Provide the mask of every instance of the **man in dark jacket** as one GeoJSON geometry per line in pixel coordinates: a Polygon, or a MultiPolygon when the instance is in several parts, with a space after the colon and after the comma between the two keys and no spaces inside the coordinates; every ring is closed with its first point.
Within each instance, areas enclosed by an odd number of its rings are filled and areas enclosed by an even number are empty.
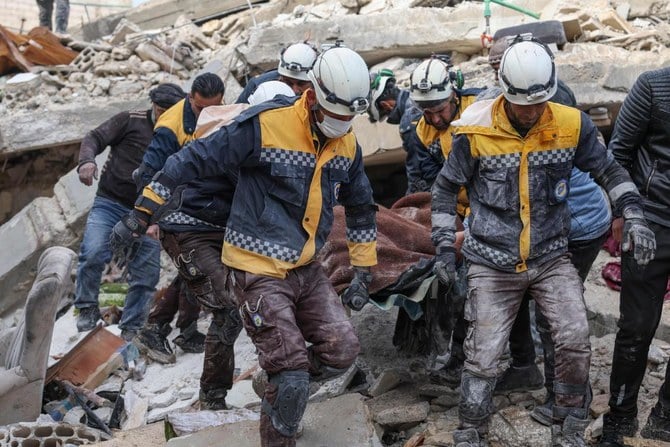
{"type": "MultiPolygon", "coordinates": [[[[631,242],[626,236],[625,211],[622,219],[614,219],[613,228],[614,237],[622,243],[622,288],[620,294],[620,316],[613,355],[612,370],[610,380],[610,411],[604,418],[603,434],[600,447],[623,447],[622,436],[633,436],[637,428],[637,397],[645,372],[649,347],[660,320],[668,277],[670,273],[670,67],[640,74],[623,104],[617,119],[609,146],[615,158],[629,173],[640,191],[644,216],[655,235],[657,246],[656,257],[647,266],[638,266],[629,250],[631,242]]],[[[645,438],[670,441],[670,385],[668,381],[669,367],[658,400],[640,434],[645,438]]]]}
{"type": "MultiPolygon", "coordinates": [[[[80,147],[78,171],[80,181],[90,187],[99,174],[95,159],[107,146],[111,147],[109,156],[103,168],[95,200],[89,214],[79,256],[79,264],[76,283],[75,306],[79,311],[77,325],[79,332],[93,329],[100,318],[98,295],[103,268],[113,258],[109,246],[109,237],[113,227],[133,206],[133,198],[136,194],[136,186],[132,178],[133,171],[137,168],[152,137],[154,123],[165,110],[183,98],[186,94],[175,84],[161,84],[149,93],[153,106],[150,110],[122,112],[114,116],[86,135],[80,147]]],[[[128,265],[130,287],[126,298],[123,315],[119,325],[125,338],[130,339],[144,325],[152,296],[159,277],[159,243],[146,237],[142,239],[142,250],[128,265]]]]}
{"type": "Polygon", "coordinates": [[[310,379],[322,380],[341,374],[351,366],[359,352],[359,342],[339,298],[320,264],[314,259],[325,243],[333,222],[333,207],[339,202],[345,209],[350,258],[355,274],[352,284],[343,295],[342,302],[358,310],[369,300],[368,287],[372,279],[370,267],[376,264],[376,223],[372,189],[363,169],[362,152],[351,129],[354,116],[365,111],[368,105],[369,81],[367,67],[361,57],[350,49],[336,46],[320,54],[308,76],[314,86],[288,105],[272,102],[251,108],[209,137],[195,141],[169,159],[138,201],[133,212],[137,237],[151,220],[154,210],[170,202],[177,187],[198,179],[234,181],[235,189],[225,230],[222,260],[229,272],[226,286],[248,333],[259,352],[259,363],[269,376],[261,407],[260,434],[262,447],[294,447],[298,427],[307,403],[310,379]]]}

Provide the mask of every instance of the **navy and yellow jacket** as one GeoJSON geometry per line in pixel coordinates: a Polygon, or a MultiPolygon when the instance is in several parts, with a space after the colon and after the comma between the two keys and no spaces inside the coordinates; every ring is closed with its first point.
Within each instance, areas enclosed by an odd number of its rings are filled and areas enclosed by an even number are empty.
{"type": "MultiPolygon", "coordinates": [[[[416,126],[416,132],[419,140],[423,147],[422,150],[418,150],[412,163],[419,167],[419,172],[421,183],[427,186],[426,191],[430,191],[433,184],[451,150],[452,142],[453,122],[449,128],[441,130],[428,123],[423,115],[416,126]]],[[[464,110],[476,101],[478,95],[483,89],[467,89],[462,91],[457,92],[460,102],[459,108],[454,118],[454,121],[459,119],[464,110]]],[[[462,189],[459,198],[459,208],[458,213],[461,218],[465,217],[469,211],[466,189],[462,189]]],[[[412,179],[411,182],[417,183],[417,179],[412,179]]]]}
{"type": "Polygon", "coordinates": [[[153,137],[146,150],[139,170],[141,177],[141,187],[147,186],[154,174],[162,169],[168,157],[180,150],[187,143],[194,140],[197,119],[191,108],[188,96],[168,109],[160,116],[155,125],[153,137]]]}
{"type": "Polygon", "coordinates": [[[143,193],[145,197],[161,204],[170,197],[176,187],[195,178],[213,178],[237,174],[237,183],[226,228],[222,260],[228,266],[256,274],[282,278],[292,269],[310,263],[325,243],[333,222],[332,208],[339,203],[345,206],[347,238],[352,266],[371,266],[376,264],[376,231],[375,210],[370,183],[363,169],[362,153],[352,132],[340,138],[328,140],[322,148],[311,127],[306,99],[304,95],[290,106],[254,107],[244,112],[230,124],[208,137],[194,141],[168,159],[162,171],[143,193]]]}
{"type": "Polygon", "coordinates": [[[639,195],[627,172],[618,165],[597,138],[597,129],[588,116],[576,109],[549,102],[542,116],[524,138],[517,132],[508,119],[504,109],[504,96],[493,100],[479,101],[468,108],[459,121],[453,122],[454,136],[452,149],[435,183],[432,194],[432,209],[433,243],[438,247],[451,246],[455,239],[457,194],[462,185],[467,186],[472,213],[468,216],[469,232],[461,248],[469,261],[485,265],[502,271],[521,272],[538,266],[567,252],[570,216],[566,200],[569,192],[571,171],[574,166],[592,175],[596,181],[607,190],[613,203],[625,206],[639,201],[639,195]]]}

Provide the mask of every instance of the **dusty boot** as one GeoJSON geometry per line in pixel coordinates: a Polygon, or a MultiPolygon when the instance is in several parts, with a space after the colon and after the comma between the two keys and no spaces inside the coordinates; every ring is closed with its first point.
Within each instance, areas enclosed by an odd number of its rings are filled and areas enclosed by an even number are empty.
{"type": "Polygon", "coordinates": [[[638,427],[637,418],[633,417],[628,418],[615,416],[610,413],[604,414],[603,423],[603,429],[601,438],[598,444],[599,447],[624,447],[623,438],[625,436],[631,437],[635,435],[638,427]]]}
{"type": "Polygon", "coordinates": [[[553,408],[555,404],[555,395],[552,390],[548,390],[546,399],[544,403],[540,405],[536,405],[533,409],[530,415],[533,419],[543,425],[547,426],[551,426],[553,423],[552,417],[553,413],[553,408]]]}
{"type": "Polygon", "coordinates": [[[176,362],[176,357],[170,346],[165,334],[166,330],[155,324],[150,324],[143,328],[135,339],[134,343],[142,353],[151,359],[159,363],[167,364],[176,362]]]}
{"type": "Polygon", "coordinates": [[[181,330],[181,334],[173,340],[174,344],[180,347],[184,352],[191,353],[200,353],[204,352],[206,335],[201,333],[197,330],[197,322],[194,322],[185,329],[181,330]]]}
{"type": "Polygon", "coordinates": [[[99,310],[98,306],[90,306],[92,307],[80,308],[79,310],[79,314],[77,318],[77,328],[79,332],[89,331],[96,327],[97,323],[101,318],[100,310],[99,310]]]}
{"type": "Polygon", "coordinates": [[[453,432],[454,447],[487,447],[488,443],[484,439],[480,438],[480,435],[475,427],[471,427],[466,429],[458,429],[453,432]]]}
{"type": "Polygon", "coordinates": [[[224,410],[228,409],[225,399],[227,395],[227,389],[213,389],[206,391],[200,390],[199,394],[199,398],[201,410],[224,410]]]}
{"type": "Polygon", "coordinates": [[[496,394],[526,391],[541,389],[544,385],[544,377],[536,364],[524,366],[517,366],[511,365],[497,381],[494,393],[496,394]]]}
{"type": "MultiPolygon", "coordinates": [[[[585,430],[590,423],[589,416],[589,408],[592,398],[590,387],[587,385],[583,405],[579,407],[566,407],[555,405],[553,409],[552,442],[552,447],[587,447],[587,443],[584,437],[585,430]]],[[[557,384],[556,387],[562,391],[566,389],[567,385],[563,384],[557,384]]]]}
{"type": "Polygon", "coordinates": [[[652,439],[670,442],[670,411],[664,409],[661,403],[658,401],[652,410],[645,425],[640,433],[643,438],[652,439]]]}

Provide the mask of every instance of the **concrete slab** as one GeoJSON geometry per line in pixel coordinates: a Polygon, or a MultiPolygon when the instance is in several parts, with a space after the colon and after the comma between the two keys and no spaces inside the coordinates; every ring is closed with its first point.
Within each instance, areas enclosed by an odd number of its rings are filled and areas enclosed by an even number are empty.
{"type": "MultiPolygon", "coordinates": [[[[381,446],[368,419],[367,412],[363,401],[363,397],[357,394],[348,394],[322,402],[308,405],[306,414],[303,419],[304,429],[303,435],[297,440],[297,447],[312,447],[321,446],[336,447],[367,446],[376,447],[381,446]]],[[[258,433],[258,421],[244,421],[238,423],[230,424],[209,428],[187,436],[171,439],[166,445],[173,447],[184,447],[196,445],[200,447],[216,446],[255,447],[261,444],[258,433]]]]}

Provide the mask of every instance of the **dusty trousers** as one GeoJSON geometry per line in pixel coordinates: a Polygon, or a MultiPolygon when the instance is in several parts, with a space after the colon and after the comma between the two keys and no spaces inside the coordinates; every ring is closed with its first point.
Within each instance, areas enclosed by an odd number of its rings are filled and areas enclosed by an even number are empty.
{"type": "Polygon", "coordinates": [[[167,323],[170,324],[174,318],[175,314],[177,314],[176,328],[185,329],[198,319],[200,312],[200,305],[195,301],[183,280],[180,276],[176,276],[163,295],[157,298],[153,304],[147,322],[150,324],[155,324],[160,327],[167,323]]]}
{"type": "Polygon", "coordinates": [[[232,386],[235,365],[234,358],[234,343],[242,328],[239,316],[227,289],[228,270],[220,259],[223,241],[223,232],[180,233],[164,232],[162,240],[163,247],[175,263],[182,278],[186,283],[197,301],[203,308],[212,312],[213,316],[205,341],[205,348],[203,370],[200,381],[201,390],[205,392],[229,390],[232,386]]]}
{"type": "MultiPolygon", "coordinates": [[[[320,264],[314,262],[291,270],[284,279],[269,277],[231,269],[231,289],[238,306],[244,327],[258,351],[259,363],[271,379],[266,388],[265,400],[272,406],[277,398],[286,407],[301,408],[300,402],[295,402],[296,393],[281,394],[283,389],[290,389],[291,382],[287,380],[285,388],[276,389],[272,377],[281,377],[287,374],[308,374],[314,377],[322,376],[325,370],[344,370],[353,364],[360,349],[359,341],[338,296],[320,264]],[[307,348],[307,341],[312,345],[307,348]]],[[[262,447],[279,447],[295,445],[294,435],[282,436],[277,427],[271,423],[266,407],[262,405],[260,434],[262,447]]],[[[299,410],[291,415],[299,420],[303,415],[299,410]]]]}
{"type": "MultiPolygon", "coordinates": [[[[464,347],[466,356],[464,370],[471,379],[471,388],[484,391],[468,395],[462,386],[459,413],[462,424],[466,426],[485,425],[490,413],[492,388],[490,381],[499,375],[499,363],[508,341],[512,326],[525,294],[529,294],[547,320],[555,346],[555,380],[560,389],[582,388],[587,387],[591,353],[582,282],[568,256],[560,256],[536,268],[519,273],[502,272],[482,265],[472,264],[468,271],[468,293],[464,314],[469,325],[464,347]]],[[[557,406],[573,408],[582,406],[585,395],[556,393],[557,406]]]]}

